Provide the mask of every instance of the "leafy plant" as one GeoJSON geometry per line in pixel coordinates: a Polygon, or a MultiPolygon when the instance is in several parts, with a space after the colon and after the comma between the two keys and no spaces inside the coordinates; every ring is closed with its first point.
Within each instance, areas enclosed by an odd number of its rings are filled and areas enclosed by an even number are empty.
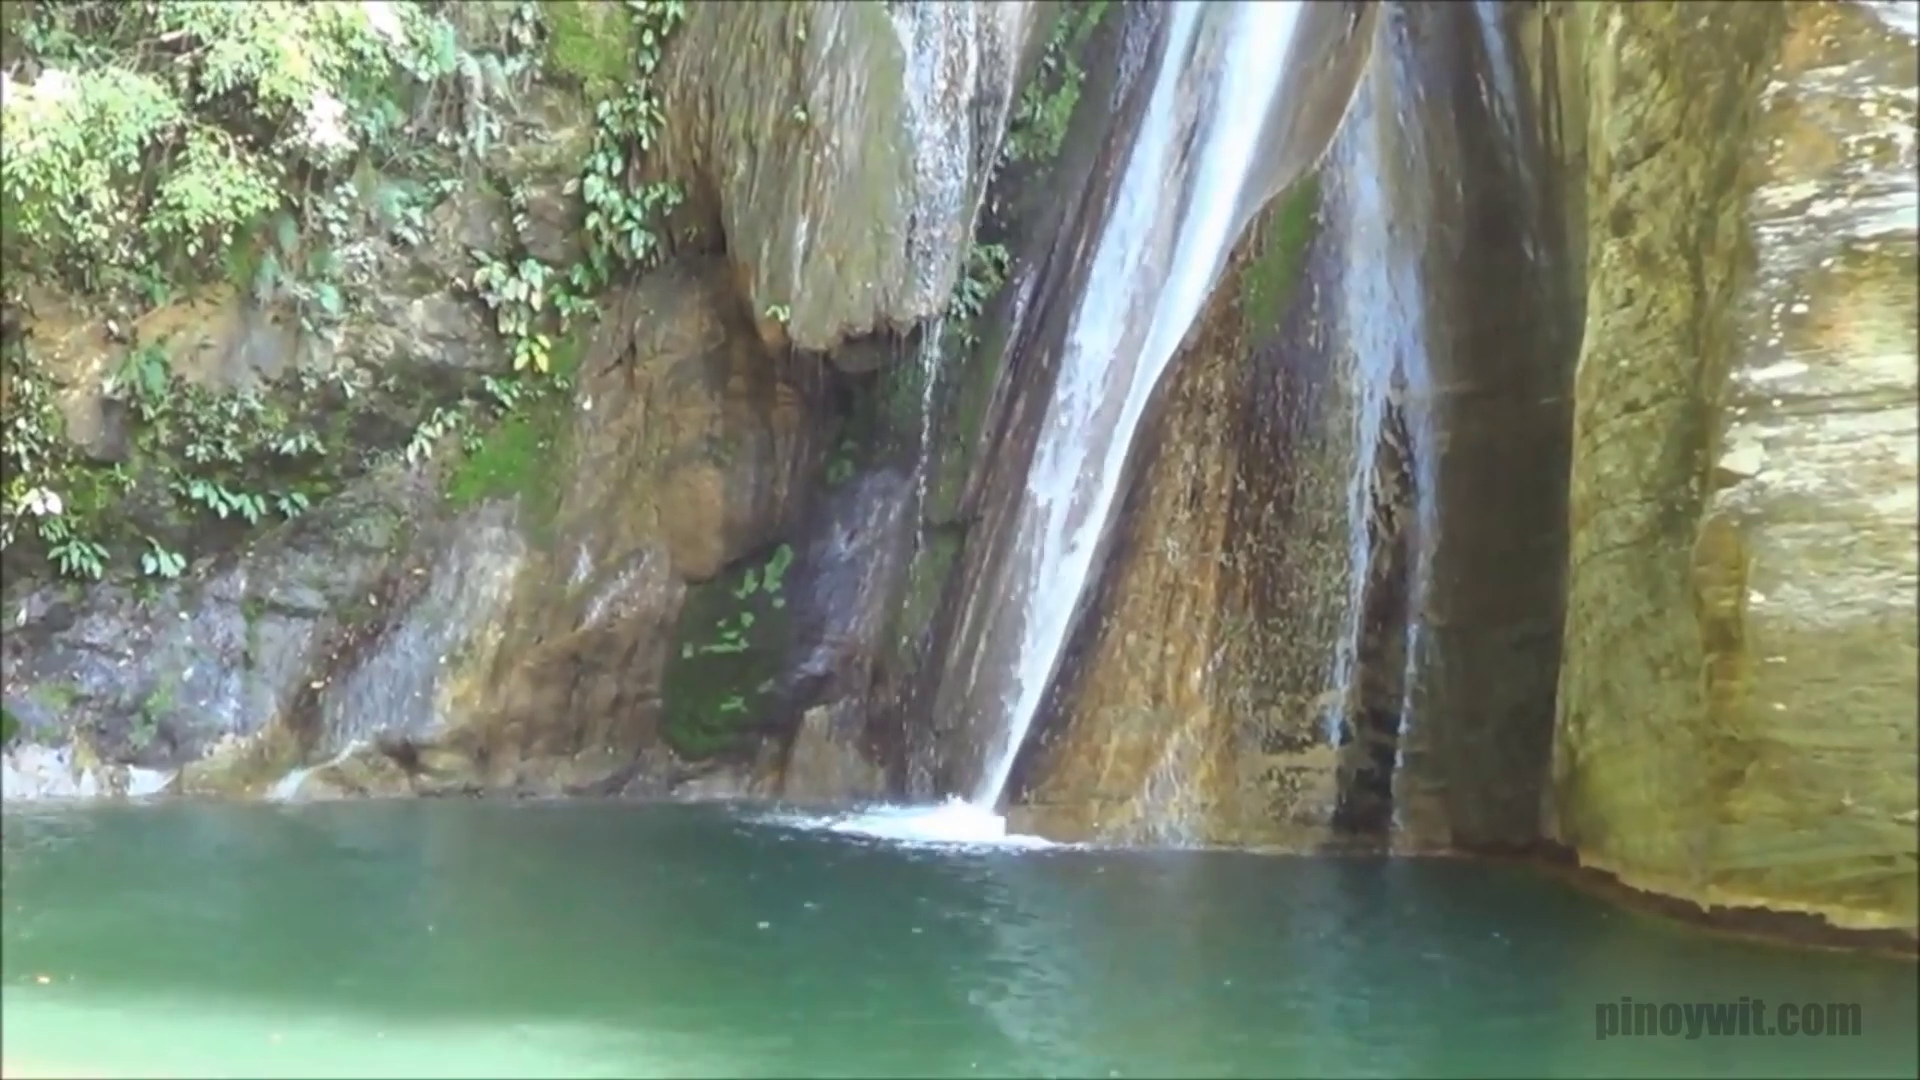
{"type": "Polygon", "coordinates": [[[186,568],[186,560],[184,556],[165,547],[152,538],[147,538],[148,550],[142,555],[141,562],[142,573],[148,576],[169,579],[177,578],[186,568]]]}
{"type": "Polygon", "coordinates": [[[1111,0],[1073,0],[1058,17],[1041,58],[1038,71],[1023,90],[1010,118],[1002,152],[1008,162],[1047,160],[1057,156],[1064,141],[1069,121],[1078,105],[1085,75],[1075,56],[1108,8],[1111,0]]]}
{"type": "MultiPolygon", "coordinates": [[[[0,305],[9,316],[0,327],[0,453],[6,467],[0,494],[0,548],[34,534],[61,573],[98,577],[108,552],[73,492],[99,473],[67,447],[46,374],[30,355],[18,319],[25,287],[46,284],[116,314],[109,326],[222,273],[261,304],[284,303],[310,333],[331,337],[375,271],[377,243],[415,244],[424,238],[426,210],[458,183],[431,168],[433,155],[471,157],[498,124],[492,107],[525,64],[523,19],[497,40],[462,40],[459,7],[432,3],[80,1],[8,3],[5,33],[8,56],[0,96],[0,305]]],[[[128,404],[141,438],[165,459],[164,484],[184,505],[251,522],[300,513],[310,501],[298,484],[275,483],[249,455],[266,453],[296,474],[320,454],[320,438],[246,396],[225,400],[174,381],[158,347],[134,349],[106,389],[128,404]]],[[[148,546],[140,560],[157,577],[176,563],[148,546]]]]}
{"type": "Polygon", "coordinates": [[[462,70],[449,24],[425,4],[391,4],[95,0],[95,2],[21,4],[19,37],[29,61],[9,74],[0,104],[6,153],[0,159],[0,213],[12,270],[57,279],[84,291],[123,286],[145,265],[169,266],[189,275],[213,271],[237,239],[278,210],[313,218],[311,194],[329,195],[355,162],[392,155],[406,134],[404,105],[428,98],[427,87],[462,70]]]}
{"type": "MultiPolygon", "coordinates": [[[[528,379],[564,387],[567,376],[555,349],[602,287],[662,256],[665,216],[682,201],[679,188],[646,175],[641,163],[660,137],[665,114],[654,80],[667,39],[687,14],[682,0],[627,0],[616,9],[574,4],[583,12],[620,11],[623,34],[610,48],[590,35],[557,36],[547,17],[564,6],[523,1],[498,4],[73,0],[8,5],[8,63],[0,93],[0,224],[6,312],[19,311],[22,285],[42,282],[133,314],[221,274],[260,304],[285,305],[308,333],[333,339],[379,270],[380,246],[424,243],[430,209],[462,186],[456,165],[485,161],[504,131],[501,110],[549,46],[600,74],[582,83],[597,96],[593,144],[570,191],[581,198],[587,243],[578,264],[554,267],[524,253],[478,253],[470,285],[509,344],[516,378],[489,377],[477,395],[433,409],[401,453],[417,461],[450,432],[476,448],[482,419],[507,416],[529,399],[528,379]]],[[[325,444],[319,433],[247,394],[216,395],[176,380],[159,346],[132,349],[107,391],[126,403],[171,495],[185,511],[256,524],[306,511],[325,444]]],[[[12,319],[0,331],[0,548],[34,535],[61,573],[97,578],[109,555],[95,524],[69,495],[98,471],[67,447],[51,385],[12,319]]],[[[186,555],[136,535],[142,572],[161,579],[184,567],[186,555]]],[[[526,193],[509,191],[513,211],[524,226],[526,193]]]]}

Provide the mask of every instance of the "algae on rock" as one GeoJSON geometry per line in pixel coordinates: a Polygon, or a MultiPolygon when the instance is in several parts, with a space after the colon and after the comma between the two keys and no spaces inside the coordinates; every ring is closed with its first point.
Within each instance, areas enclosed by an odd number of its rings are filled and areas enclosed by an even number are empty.
{"type": "Polygon", "coordinates": [[[1835,211],[1860,193],[1887,184],[1911,207],[1911,180],[1892,181],[1891,162],[1912,169],[1912,138],[1875,136],[1872,115],[1913,118],[1912,46],[1858,4],[1794,5],[1607,4],[1583,35],[1591,162],[1587,326],[1575,392],[1572,552],[1551,799],[1550,835],[1627,884],[1703,905],[1814,913],[1843,928],[1916,928],[1915,527],[1912,224],[1891,228],[1835,211]]]}

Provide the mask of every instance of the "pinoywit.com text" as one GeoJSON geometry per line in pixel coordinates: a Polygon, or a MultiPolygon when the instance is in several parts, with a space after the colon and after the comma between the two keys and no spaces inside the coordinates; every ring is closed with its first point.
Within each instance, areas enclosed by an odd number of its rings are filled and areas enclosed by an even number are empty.
{"type": "Polygon", "coordinates": [[[1693,1039],[1727,1037],[1815,1037],[1860,1036],[1862,1008],[1859,1003],[1819,1002],[1790,1002],[1768,1003],[1765,999],[1744,997],[1731,1001],[1705,1002],[1644,1001],[1622,996],[1618,1001],[1595,1003],[1595,1036],[1597,1040],[1626,1037],[1652,1037],[1693,1039]]]}

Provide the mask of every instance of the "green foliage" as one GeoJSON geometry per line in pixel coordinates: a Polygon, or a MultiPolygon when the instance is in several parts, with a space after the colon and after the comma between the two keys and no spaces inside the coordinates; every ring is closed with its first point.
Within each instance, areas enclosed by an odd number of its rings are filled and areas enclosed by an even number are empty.
{"type": "Polygon", "coordinates": [[[476,250],[471,252],[479,265],[472,279],[472,287],[495,315],[497,329],[513,346],[513,370],[518,372],[530,369],[541,374],[549,372],[552,340],[542,329],[551,313],[567,318],[560,305],[569,296],[554,286],[562,284],[553,268],[537,259],[524,257],[514,263],[494,258],[487,252],[476,250]]]}
{"type": "MultiPolygon", "coordinates": [[[[624,0],[619,19],[606,9],[567,2],[544,4],[552,65],[580,80],[589,91],[608,94],[595,102],[593,141],[580,175],[568,187],[583,199],[586,242],[583,259],[567,268],[555,267],[523,252],[505,259],[473,251],[477,265],[468,287],[494,315],[499,332],[511,343],[514,371],[558,375],[564,387],[565,373],[555,371],[552,343],[573,332],[578,319],[594,313],[593,297],[621,275],[650,267],[663,256],[663,218],[682,202],[682,191],[670,182],[645,180],[641,167],[644,154],[656,145],[664,126],[664,113],[654,80],[668,38],[685,17],[685,0],[624,0]],[[595,30],[626,33],[625,49],[615,51],[595,30]]],[[[509,192],[518,225],[527,210],[522,192],[509,192]]],[[[442,431],[468,424],[465,415],[438,417],[442,431]]],[[[430,447],[434,439],[416,436],[415,448],[430,447]]]]}
{"type": "Polygon", "coordinates": [[[1011,255],[1002,244],[976,244],[969,250],[967,266],[957,282],[947,313],[950,332],[955,333],[963,346],[970,349],[978,345],[976,327],[978,318],[985,311],[985,306],[1006,282],[1011,264],[1011,255]]]}
{"type": "Polygon", "coordinates": [[[828,487],[837,487],[849,481],[857,472],[861,446],[860,442],[850,435],[843,435],[836,442],[827,462],[825,479],[828,487]]]}
{"type": "Polygon", "coordinates": [[[234,243],[275,211],[294,213],[307,225],[336,182],[366,160],[385,162],[406,148],[409,106],[423,104],[437,84],[477,64],[457,48],[451,26],[424,4],[106,1],[22,5],[20,33],[31,77],[9,77],[3,104],[5,154],[0,159],[0,207],[10,271],[48,278],[85,292],[126,287],[156,265],[190,278],[211,276],[234,243]]]}
{"type": "Polygon", "coordinates": [[[1008,162],[1051,160],[1059,154],[1071,118],[1078,105],[1085,75],[1075,56],[1094,30],[1111,0],[1081,0],[1067,3],[1056,22],[1040,61],[1039,70],[1023,90],[1010,119],[1003,151],[1008,162]]]}
{"type": "Polygon", "coordinates": [[[649,266],[662,254],[660,219],[682,202],[682,191],[670,183],[645,181],[640,174],[640,156],[653,149],[664,128],[663,104],[654,83],[667,39],[685,18],[684,0],[625,0],[634,22],[633,70],[622,94],[601,100],[595,107],[596,124],[592,148],[578,187],[586,206],[587,259],[569,272],[572,286],[583,293],[607,285],[618,271],[649,266]]]}
{"type": "Polygon", "coordinates": [[[62,432],[62,418],[53,401],[51,386],[34,362],[21,336],[16,334],[0,339],[0,466],[4,466],[4,484],[0,488],[0,548],[11,547],[21,527],[38,525],[43,534],[64,512],[64,499],[46,483],[72,456],[62,432]]]}
{"type": "MultiPolygon", "coordinates": [[[[144,459],[161,472],[183,518],[199,515],[254,524],[297,517],[312,504],[308,489],[325,474],[327,451],[313,431],[252,393],[219,394],[183,383],[170,372],[164,352],[156,345],[132,351],[125,366],[109,382],[109,393],[124,402],[141,423],[138,441],[144,459]]],[[[148,536],[140,567],[150,577],[173,578],[184,572],[186,557],[148,536]]],[[[99,577],[97,568],[85,576],[99,577]]]]}
{"type": "MultiPolygon", "coordinates": [[[[654,81],[666,40],[685,17],[684,0],[627,0],[622,25],[630,34],[617,91],[595,102],[593,141],[580,175],[568,188],[583,198],[586,243],[583,260],[567,268],[554,267],[526,255],[504,260],[475,251],[479,266],[468,285],[496,317],[500,330],[513,344],[515,369],[547,372],[550,342],[568,332],[576,318],[592,311],[591,297],[623,273],[652,266],[662,255],[662,219],[683,201],[677,185],[642,179],[641,157],[657,143],[664,126],[664,112],[654,81]]],[[[573,4],[549,4],[547,12],[564,16],[549,32],[578,68],[589,43],[577,40],[583,32],[577,21],[590,18],[573,4]]],[[[514,192],[516,215],[526,211],[514,192]]]]}
{"type": "MultiPolygon", "coordinates": [[[[498,124],[492,109],[526,59],[517,54],[530,39],[516,21],[499,40],[461,43],[449,5],[98,0],[93,2],[7,4],[9,63],[0,100],[0,244],[9,316],[21,311],[23,290],[43,284],[126,317],[172,300],[178,291],[224,276],[261,304],[285,304],[310,333],[331,336],[375,271],[377,243],[420,243],[428,207],[455,187],[448,160],[480,155],[498,124]]],[[[217,396],[175,381],[156,349],[136,349],[108,390],[129,403],[150,468],[139,476],[113,469],[121,496],[151,474],[184,512],[253,523],[299,514],[310,494],[285,482],[304,474],[321,441],[251,395],[217,396]]],[[[81,499],[104,471],[78,460],[65,442],[45,373],[29,354],[20,327],[9,318],[0,373],[0,454],[8,468],[0,500],[0,548],[36,533],[57,570],[98,578],[109,553],[82,501],[101,511],[113,500],[81,499]]],[[[186,557],[146,536],[140,566],[156,578],[180,573],[186,557]]]]}
{"type": "Polygon", "coordinates": [[[791,638],[785,581],[796,557],[791,545],[782,543],[761,557],[747,561],[718,578],[689,590],[678,625],[676,650],[670,660],[663,685],[664,737],[677,754],[694,759],[716,756],[739,747],[770,705],[791,638]]]}
{"type": "MultiPolygon", "coordinates": [[[[660,217],[680,202],[679,189],[645,178],[640,161],[659,138],[664,116],[653,80],[667,38],[686,15],[682,0],[630,0],[620,5],[407,2],[390,4],[92,0],[88,2],[8,4],[8,76],[0,106],[0,217],[8,311],[19,311],[21,288],[34,283],[133,308],[170,302],[178,290],[222,276],[261,303],[288,307],[309,333],[332,337],[378,271],[380,245],[407,247],[424,241],[428,210],[460,187],[459,165],[485,161],[504,130],[498,109],[546,49],[547,70],[574,78],[596,98],[594,144],[570,191],[582,197],[587,252],[577,265],[553,267],[519,253],[478,253],[470,286],[510,345],[515,373],[564,389],[571,361],[559,354],[596,293],[619,275],[648,266],[661,255],[660,217]]],[[[156,471],[181,513],[252,524],[297,515],[317,494],[324,439],[250,395],[215,396],[175,380],[158,350],[137,350],[111,387],[137,418],[144,472],[111,471],[118,497],[156,471]]],[[[65,441],[49,383],[12,325],[0,341],[0,454],[6,468],[0,503],[0,549],[35,534],[62,573],[98,578],[109,548],[79,504],[105,510],[100,468],[79,461],[65,441]]],[[[550,407],[534,382],[489,377],[478,394],[432,409],[402,453],[419,461],[441,437],[458,432],[470,455],[468,486],[449,493],[456,501],[490,485],[485,420],[512,417],[524,402],[550,407]]],[[[142,572],[161,579],[183,573],[187,557],[156,536],[136,536],[142,572]]],[[[507,192],[524,235],[525,192],[507,192]]],[[[500,435],[517,446],[520,427],[500,435]]]]}

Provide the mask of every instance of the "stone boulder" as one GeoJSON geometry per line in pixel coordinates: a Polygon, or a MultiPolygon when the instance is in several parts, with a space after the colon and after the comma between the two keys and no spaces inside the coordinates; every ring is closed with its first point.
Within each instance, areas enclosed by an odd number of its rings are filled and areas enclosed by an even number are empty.
{"type": "Polygon", "coordinates": [[[687,182],[722,237],[743,291],[768,336],[817,352],[880,329],[902,329],[945,310],[966,258],[977,208],[996,157],[1024,51],[1038,20],[1030,3],[885,4],[776,0],[768,3],[691,5],[660,69],[663,99],[672,103],[662,147],[662,173],[687,182]]]}

